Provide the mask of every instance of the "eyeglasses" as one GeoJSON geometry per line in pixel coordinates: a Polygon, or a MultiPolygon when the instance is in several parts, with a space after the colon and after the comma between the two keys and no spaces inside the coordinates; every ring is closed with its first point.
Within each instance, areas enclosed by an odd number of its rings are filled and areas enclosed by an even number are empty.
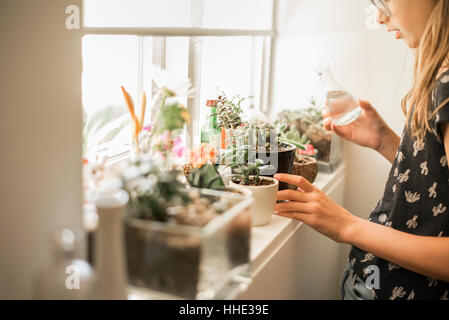
{"type": "Polygon", "coordinates": [[[387,4],[386,4],[384,0],[371,0],[372,4],[385,16],[387,17],[391,17],[392,14],[390,9],[387,4]]]}

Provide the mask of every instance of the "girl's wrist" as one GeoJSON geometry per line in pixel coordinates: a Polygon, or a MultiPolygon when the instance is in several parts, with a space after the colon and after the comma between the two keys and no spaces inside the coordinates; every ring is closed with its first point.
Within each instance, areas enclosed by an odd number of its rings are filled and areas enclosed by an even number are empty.
{"type": "Polygon", "coordinates": [[[360,224],[365,220],[354,215],[350,214],[350,215],[343,229],[342,227],[340,238],[342,243],[353,245],[354,241],[355,238],[356,240],[358,230],[360,225],[360,224]]]}
{"type": "Polygon", "coordinates": [[[379,146],[376,150],[391,162],[393,162],[395,157],[396,151],[398,150],[400,139],[396,134],[391,128],[387,127],[383,133],[381,133],[381,142],[379,146]]]}

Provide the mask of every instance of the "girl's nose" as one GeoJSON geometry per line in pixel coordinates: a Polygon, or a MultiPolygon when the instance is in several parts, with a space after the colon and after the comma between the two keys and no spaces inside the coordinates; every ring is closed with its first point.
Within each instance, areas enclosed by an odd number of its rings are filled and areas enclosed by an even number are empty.
{"type": "Polygon", "coordinates": [[[380,10],[377,10],[376,18],[376,22],[380,24],[384,24],[388,21],[389,17],[385,16],[380,10]]]}

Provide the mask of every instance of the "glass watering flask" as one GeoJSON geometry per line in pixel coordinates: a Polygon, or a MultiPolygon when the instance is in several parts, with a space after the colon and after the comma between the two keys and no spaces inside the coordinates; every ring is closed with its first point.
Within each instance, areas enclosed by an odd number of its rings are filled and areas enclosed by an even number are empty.
{"type": "Polygon", "coordinates": [[[336,126],[342,126],[350,124],[358,118],[362,112],[362,109],[358,106],[355,98],[342,86],[335,80],[328,64],[324,63],[316,68],[315,71],[318,75],[323,83],[327,101],[327,106],[325,110],[329,112],[329,117],[336,126]]]}

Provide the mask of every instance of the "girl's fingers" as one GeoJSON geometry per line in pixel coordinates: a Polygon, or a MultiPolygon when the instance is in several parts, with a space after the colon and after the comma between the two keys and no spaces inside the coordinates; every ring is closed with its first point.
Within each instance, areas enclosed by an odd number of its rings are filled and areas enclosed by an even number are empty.
{"type": "Polygon", "coordinates": [[[332,129],[332,123],[330,119],[325,119],[323,123],[324,129],[328,131],[331,131],[332,129]]]}
{"type": "Polygon", "coordinates": [[[346,138],[345,135],[345,131],[343,127],[336,126],[333,124],[331,124],[331,130],[339,136],[346,138]]]}
{"type": "Polygon", "coordinates": [[[282,190],[277,193],[277,200],[290,200],[300,202],[306,202],[307,200],[307,193],[299,191],[291,190],[282,190]]]}
{"type": "Polygon", "coordinates": [[[276,203],[274,209],[274,210],[280,212],[305,212],[309,211],[308,205],[305,203],[294,201],[288,201],[290,202],[286,202],[276,203]]]}
{"type": "Polygon", "coordinates": [[[305,192],[310,192],[314,190],[315,188],[308,180],[301,176],[294,175],[288,174],[284,174],[280,173],[282,174],[276,174],[275,173],[274,178],[282,182],[295,185],[305,192]]]}
{"type": "Polygon", "coordinates": [[[364,100],[358,99],[357,101],[357,105],[359,105],[363,110],[367,111],[371,111],[373,108],[371,104],[370,103],[370,102],[364,100]]]}
{"type": "Polygon", "coordinates": [[[279,211],[281,212],[276,212],[273,214],[280,216],[292,219],[294,219],[298,220],[307,224],[310,224],[310,215],[308,214],[296,212],[285,212],[279,211]]]}

